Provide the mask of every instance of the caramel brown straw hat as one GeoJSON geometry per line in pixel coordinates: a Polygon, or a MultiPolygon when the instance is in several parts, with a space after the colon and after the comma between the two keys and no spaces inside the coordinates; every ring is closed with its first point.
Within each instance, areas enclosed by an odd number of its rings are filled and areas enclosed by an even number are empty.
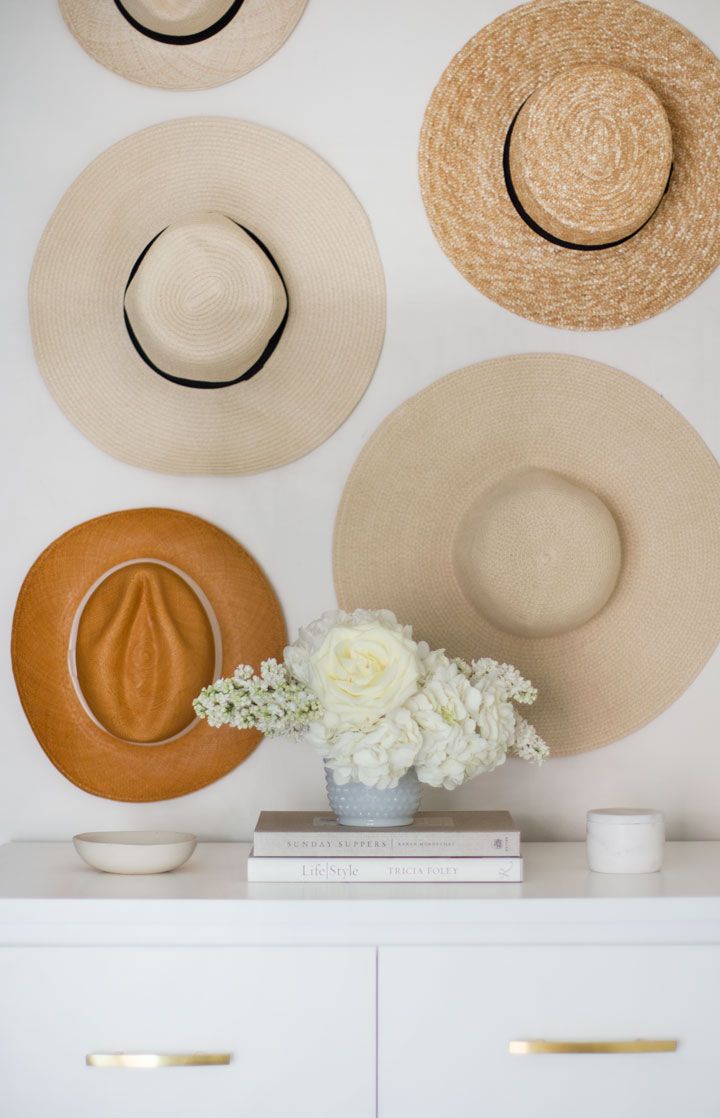
{"type": "Polygon", "coordinates": [[[304,10],[307,0],[59,0],[63,16],[71,32],[90,55],[106,67],[138,83],[167,89],[184,90],[204,89],[225,83],[257,67],[273,54],[291,33],[304,10]]]}
{"type": "Polygon", "coordinates": [[[385,329],[385,278],[367,215],[340,176],[302,144],[267,128],[226,118],[192,118],[163,123],[128,137],[101,154],[69,188],[51,219],[37,251],[30,282],[30,317],[37,359],[52,395],[73,422],[100,447],[126,462],[169,473],[238,474],[264,470],[299,458],[330,436],[350,413],[368,385],[378,360],[385,329]]]}
{"type": "Polygon", "coordinates": [[[597,330],[637,323],[680,301],[708,277],[720,260],[720,64],[714,54],[677,22],[636,0],[535,0],[505,14],[481,30],[454,58],[438,83],[426,111],[420,146],[420,181],[429,220],[446,255],[473,285],[503,307],[527,318],[558,327],[597,330]]]}
{"type": "Polygon", "coordinates": [[[360,455],[343,494],[335,529],[334,568],[337,593],[341,607],[389,608],[414,627],[416,637],[464,658],[490,657],[515,664],[540,690],[532,720],[555,756],[586,751],[621,738],[654,718],[685,690],[702,668],[720,638],[720,467],[695,431],[661,396],[632,377],[595,362],[567,356],[536,354],[490,360],[449,375],[406,402],[382,424],[360,455]]]}
{"type": "Polygon", "coordinates": [[[229,773],[252,752],[261,737],[256,731],[214,730],[193,715],[192,700],[211,679],[232,673],[239,662],[259,665],[263,658],[281,657],[286,637],[280,605],[267,579],[249,554],[228,535],[202,519],[182,512],[150,508],[113,513],[82,523],[53,542],[34,563],[21,588],[13,622],[12,665],[21,702],[35,735],[53,764],[74,784],[95,795],[123,801],[156,801],[190,793],[229,773]]]}

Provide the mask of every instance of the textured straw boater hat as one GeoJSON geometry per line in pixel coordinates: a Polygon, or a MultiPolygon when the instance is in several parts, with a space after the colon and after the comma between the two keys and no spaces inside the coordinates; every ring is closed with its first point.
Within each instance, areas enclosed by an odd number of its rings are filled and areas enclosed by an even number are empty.
{"type": "Polygon", "coordinates": [[[52,394],[71,420],[100,447],[127,462],[169,473],[237,474],[263,470],[297,459],[330,436],[353,409],[373,375],[386,327],[384,276],[368,217],[343,180],[321,159],[303,145],[267,128],[221,117],[173,120],[134,134],[100,155],[69,188],[51,219],[38,248],[30,283],[31,326],[38,362],[52,394]]]}
{"type": "Polygon", "coordinates": [[[440,79],[426,111],[420,147],[420,175],[423,198],[434,231],[446,255],[472,284],[500,305],[524,317],[559,327],[593,330],[619,327],[646,319],[683,298],[708,277],[720,260],[720,64],[711,51],[674,20],[634,0],[534,0],[494,20],[461,49],[440,79]]]}
{"type": "Polygon", "coordinates": [[[34,563],[21,588],[13,622],[12,665],[21,702],[37,739],[54,765],[72,782],[94,795],[125,801],[155,801],[187,794],[229,773],[252,752],[261,737],[256,731],[214,730],[194,716],[192,700],[210,680],[231,673],[240,661],[259,666],[261,659],[282,656],[285,629],[279,603],[263,572],[239,544],[208,522],[183,512],[153,508],[117,512],[82,523],[53,542],[34,563]]]}
{"type": "Polygon", "coordinates": [[[488,656],[515,664],[540,690],[532,720],[556,756],[589,750],[622,737],[651,720],[678,697],[699,672],[720,639],[720,467],[693,428],[656,392],[617,370],[581,358],[540,354],[493,359],[447,376],[405,403],[382,424],[360,455],[344,491],[336,525],[334,559],[336,588],[341,607],[389,608],[414,627],[416,636],[465,658],[488,656]]]}
{"type": "Polygon", "coordinates": [[[60,0],[60,6],[67,25],[86,51],[103,65],[129,79],[150,86],[182,90],[202,89],[223,84],[257,67],[273,54],[291,33],[303,11],[307,0],[60,0]]]}

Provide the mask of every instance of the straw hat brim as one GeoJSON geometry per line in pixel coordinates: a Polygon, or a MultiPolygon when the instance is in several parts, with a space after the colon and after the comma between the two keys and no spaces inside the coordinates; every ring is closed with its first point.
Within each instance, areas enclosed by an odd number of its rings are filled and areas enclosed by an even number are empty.
{"type": "Polygon", "coordinates": [[[182,45],[156,41],[134,28],[110,0],[59,0],[66,25],[88,54],[109,69],[137,83],[172,90],[200,90],[224,84],[256,68],[277,51],[293,30],[304,10],[307,0],[245,0],[236,15],[222,30],[200,42],[182,45]]]}
{"type": "Polygon", "coordinates": [[[373,376],[385,332],[385,291],[383,270],[367,215],[342,178],[304,145],[265,127],[225,118],[189,118],[156,125],[124,139],[100,155],[69,188],[49,222],[36,254],[29,291],[31,324],[37,360],[51,393],[72,422],[102,449],[127,462],[167,473],[239,474],[265,470],[297,459],[328,438],[354,408],[373,376]],[[148,242],[172,222],[202,211],[220,212],[250,229],[271,251],[289,288],[290,314],[282,339],[262,371],[246,382],[210,391],[176,385],[151,371],[134,348],[122,318],[124,290],[133,265],[148,242]]]}
{"type": "Polygon", "coordinates": [[[593,749],[625,736],[654,718],[683,692],[703,667],[720,637],[720,468],[699,435],[662,397],[632,377],[592,361],[566,356],[535,354],[490,360],[449,375],[409,400],[385,420],[361,453],[344,490],[335,528],[333,573],[341,607],[389,608],[413,627],[416,637],[464,658],[490,657],[513,664],[537,685],[540,697],[530,716],[555,756],[593,749]],[[521,637],[494,627],[463,594],[453,564],[453,543],[467,508],[496,483],[526,466],[554,471],[596,493],[616,518],[624,555],[619,582],[607,604],[590,620],[567,633],[539,638],[521,637]]]}
{"type": "Polygon", "coordinates": [[[444,252],[468,281],[495,302],[521,316],[556,327],[591,330],[615,328],[647,319],[687,296],[711,274],[720,259],[720,62],[705,45],[668,16],[633,0],[537,0],[512,10],[484,28],[460,50],[441,78],[426,109],[420,147],[420,178],[424,202],[433,230],[444,252]],[[592,61],[623,68],[642,78],[661,99],[672,129],[673,167],[668,191],[648,224],[623,244],[593,252],[558,247],[533,231],[518,214],[508,195],[503,168],[503,148],[513,118],[530,94],[559,71],[592,61]]]}
{"type": "MultiPolygon", "coordinates": [[[[134,745],[118,739],[97,725],[82,707],[71,678],[68,661],[71,627],[82,598],[95,581],[117,564],[148,557],[173,565],[195,580],[207,596],[219,624],[222,646],[222,675],[230,675],[241,661],[258,666],[263,658],[280,657],[287,637],[279,603],[267,578],[249,554],[226,533],[198,517],[174,510],[149,508],[116,512],[82,523],[57,539],[40,555],[27,574],[18,597],[12,632],[12,666],[22,706],[38,741],[56,768],[78,787],[97,796],[124,801],[155,801],[180,796],[204,787],[232,771],[254,750],[261,738],[257,732],[210,728],[206,721],[198,721],[181,737],[164,745],[134,745]]],[[[188,724],[194,718],[188,697],[188,724]]]]}

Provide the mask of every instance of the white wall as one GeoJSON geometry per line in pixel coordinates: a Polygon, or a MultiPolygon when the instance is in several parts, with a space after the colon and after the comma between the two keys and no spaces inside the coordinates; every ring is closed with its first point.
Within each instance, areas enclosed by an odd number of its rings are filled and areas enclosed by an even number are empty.
{"type": "MultiPolygon", "coordinates": [[[[72,525],[103,512],[149,504],[182,508],[213,521],[246,545],[267,571],[284,606],[290,631],[335,602],[331,576],[331,532],[341,489],[357,453],[384,416],[403,400],[449,371],[484,358],[519,351],[564,351],[598,359],[632,373],[669,398],[717,453],[720,448],[720,270],[689,299],[649,322],[619,331],[586,335],[556,331],[512,316],[473,290],[444,258],[426,222],[417,185],[416,145],[424,107],[438,76],[454,53],[481,25],[513,6],[508,0],[312,0],[287,44],[259,70],[226,86],[202,93],[168,93],[133,85],[92,62],[66,30],[55,0],[2,0],[0,73],[3,81],[2,284],[3,400],[1,437],[4,545],[0,551],[0,703],[0,838],[65,838],[83,829],[133,827],[188,829],[205,837],[246,838],[261,808],[318,807],[325,801],[319,761],[305,746],[286,742],[264,742],[247,762],[223,780],[193,795],[157,804],[131,805],[94,798],[69,783],[51,765],[29,729],[17,699],[8,654],[13,605],[23,576],[42,548],[72,525]],[[27,320],[26,286],[35,246],[61,193],[93,157],[122,136],[167,118],[197,114],[230,114],[283,130],[323,155],[344,175],[369,212],[386,270],[389,300],[386,344],[374,381],[355,412],[330,440],[299,463],[254,477],[227,479],[165,477],[124,465],[97,450],[69,423],[49,395],[34,362],[27,320]]],[[[426,807],[510,807],[531,837],[581,838],[586,808],[603,805],[653,805],[665,810],[674,837],[720,838],[720,737],[717,724],[719,654],[673,708],[630,738],[587,755],[553,761],[539,772],[516,761],[454,793],[429,793],[426,807]]],[[[720,54],[719,0],[656,0],[656,6],[681,21],[720,54]]]]}

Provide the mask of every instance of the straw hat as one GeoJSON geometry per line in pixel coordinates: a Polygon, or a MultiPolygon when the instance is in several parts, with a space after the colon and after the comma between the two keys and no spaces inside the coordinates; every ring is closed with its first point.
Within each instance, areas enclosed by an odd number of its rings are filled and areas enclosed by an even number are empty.
{"type": "Polygon", "coordinates": [[[668,16],[633,0],[534,0],[494,20],[461,49],[440,79],[426,111],[420,147],[420,181],[429,220],[446,255],[473,285],[503,307],[534,321],[572,329],[607,329],[640,322],[682,299],[709,276],[720,260],[720,63],[708,48],[668,16]]]}
{"type": "Polygon", "coordinates": [[[720,637],[720,469],[702,439],[664,399],[637,380],[604,365],[574,357],[536,354],[502,358],[474,365],[442,379],[405,403],[382,424],[362,453],[345,488],[336,523],[334,554],[335,585],[341,607],[389,608],[414,627],[416,636],[465,659],[489,656],[513,664],[537,685],[540,697],[531,718],[555,755],[583,752],[620,738],[652,719],[677,698],[700,671],[720,637]]]}
{"type": "Polygon", "coordinates": [[[251,753],[261,738],[257,731],[215,730],[193,716],[192,701],[202,687],[244,662],[258,666],[263,657],[281,657],[286,631],[277,598],[262,571],[243,548],[222,531],[203,520],[183,512],[151,508],[116,512],[82,523],[53,542],[33,564],[21,588],[15,612],[12,637],[12,665],[21,702],[36,737],[53,764],[73,783],[97,796],[126,801],[156,801],[190,793],[226,775],[251,753]]]}
{"type": "Polygon", "coordinates": [[[166,89],[187,90],[210,88],[232,80],[260,65],[280,47],[293,30],[308,0],[59,0],[62,14],[71,32],[90,55],[106,67],[135,82],[166,89]]]}
{"type": "Polygon", "coordinates": [[[371,380],[386,328],[383,271],[367,216],[345,182],[321,159],[295,140],[260,126],[221,117],[173,120],[136,133],[107,150],[79,176],[58,205],[38,248],[30,283],[31,324],[38,362],[52,394],[71,420],[100,447],[127,462],[169,473],[239,474],[264,470],[299,458],[331,435],[351,411],[371,380]]]}

